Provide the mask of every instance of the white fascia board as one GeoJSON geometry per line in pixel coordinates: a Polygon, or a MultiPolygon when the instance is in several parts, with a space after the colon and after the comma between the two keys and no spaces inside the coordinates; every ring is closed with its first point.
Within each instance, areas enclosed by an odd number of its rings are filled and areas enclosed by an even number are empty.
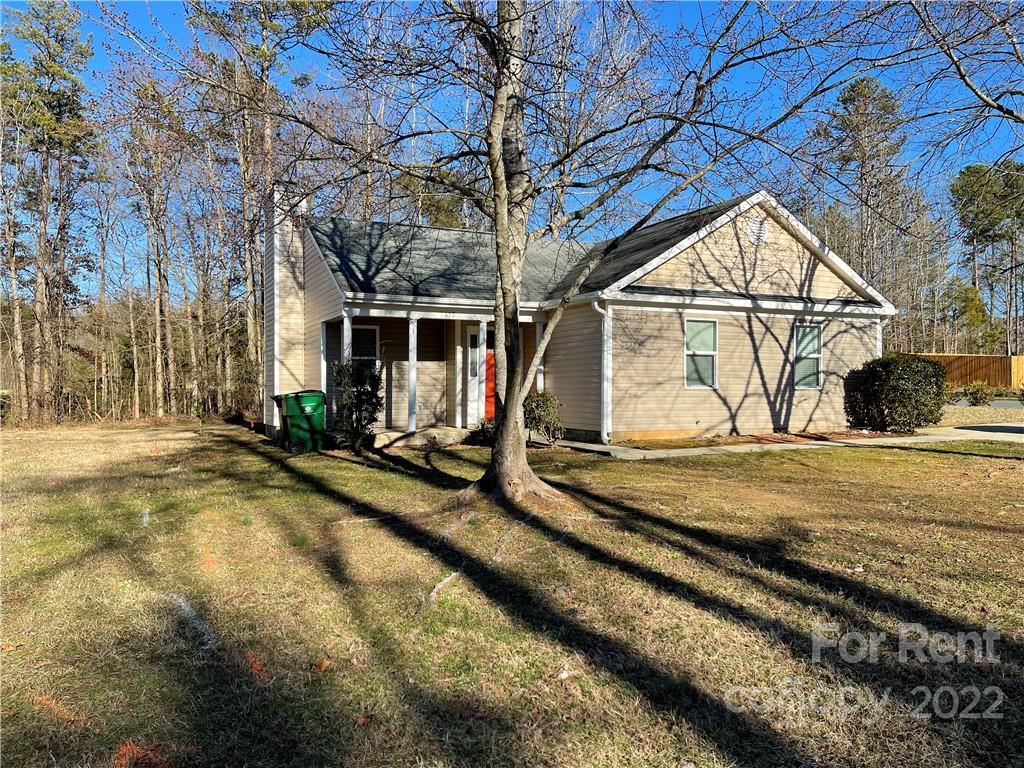
{"type": "Polygon", "coordinates": [[[415,310],[409,306],[393,305],[375,305],[363,306],[349,302],[346,309],[355,317],[405,318],[414,317],[421,319],[462,320],[472,320],[486,322],[493,322],[493,313],[458,311],[445,311],[442,307],[435,310],[415,310]]]}
{"type": "Polygon", "coordinates": [[[308,227],[303,234],[304,242],[307,234],[309,240],[312,244],[324,267],[331,279],[338,293],[342,306],[344,306],[346,299],[346,293],[341,287],[333,271],[328,264],[324,255],[318,243],[308,227]]]}
{"type": "MultiPolygon", "coordinates": [[[[493,299],[475,299],[456,297],[431,297],[396,294],[345,292],[350,301],[358,301],[372,304],[376,303],[410,305],[428,305],[449,308],[471,307],[493,309],[495,303],[493,299]]],[[[530,310],[538,310],[542,308],[541,303],[522,301],[520,305],[521,309],[530,310]]]]}
{"type": "Polygon", "coordinates": [[[360,292],[346,292],[350,300],[368,303],[379,303],[413,305],[428,305],[488,307],[494,308],[494,300],[482,300],[478,299],[416,296],[399,294],[368,293],[360,292]]]}
{"type": "MultiPolygon", "coordinates": [[[[495,317],[495,305],[493,301],[470,300],[412,296],[400,296],[393,294],[362,294],[348,293],[346,304],[354,313],[363,316],[392,317],[407,317],[411,312],[425,319],[474,319],[478,321],[493,322],[495,317]]],[[[519,323],[533,323],[547,317],[547,312],[536,302],[523,302],[520,306],[519,323]]]]}
{"type": "Polygon", "coordinates": [[[835,272],[865,297],[877,302],[885,309],[892,310],[884,314],[896,314],[895,307],[840,257],[823,243],[798,219],[767,192],[762,191],[759,195],[764,195],[763,202],[768,206],[791,227],[795,234],[802,240],[835,272]]]}
{"type": "Polygon", "coordinates": [[[648,294],[641,295],[617,292],[606,297],[610,304],[626,307],[678,309],[696,308],[734,312],[741,311],[748,313],[772,313],[862,317],[885,317],[896,313],[892,307],[845,305],[797,301],[765,300],[743,298],[658,295],[648,294]]]}
{"type": "Polygon", "coordinates": [[[765,190],[761,190],[655,258],[600,292],[602,298],[613,295],[653,271],[723,226],[729,223],[756,205],[764,204],[776,215],[829,267],[865,298],[879,303],[881,311],[875,314],[890,315],[897,313],[895,307],[871,286],[841,258],[827,247],[790,212],[765,190]]]}

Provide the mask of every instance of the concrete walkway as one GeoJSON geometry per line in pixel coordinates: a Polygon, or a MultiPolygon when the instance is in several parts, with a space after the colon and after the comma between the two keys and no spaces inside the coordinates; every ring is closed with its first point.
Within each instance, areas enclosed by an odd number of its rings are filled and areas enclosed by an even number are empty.
{"type": "Polygon", "coordinates": [[[747,453],[769,451],[804,450],[841,447],[861,447],[894,446],[972,440],[1011,442],[1024,446],[1024,424],[991,424],[954,427],[936,427],[923,430],[912,436],[900,436],[846,440],[813,441],[786,443],[745,443],[687,448],[649,450],[619,446],[563,440],[558,441],[558,445],[576,450],[601,454],[624,460],[660,459],[673,457],[747,453]]]}

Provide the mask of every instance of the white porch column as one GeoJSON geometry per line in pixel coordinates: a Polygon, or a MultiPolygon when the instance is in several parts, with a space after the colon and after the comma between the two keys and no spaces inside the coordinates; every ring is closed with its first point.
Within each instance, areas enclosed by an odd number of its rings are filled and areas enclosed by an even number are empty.
{"type": "Polygon", "coordinates": [[[326,322],[320,322],[320,388],[323,392],[327,393],[327,351],[326,347],[327,343],[327,326],[326,322]]]}
{"type": "Polygon", "coordinates": [[[417,358],[417,316],[410,314],[408,324],[408,408],[407,431],[412,432],[416,431],[416,380],[417,358]]]}
{"type": "MultiPolygon", "coordinates": [[[[544,392],[544,361],[542,357],[535,373],[536,390],[539,392],[544,392]]],[[[545,322],[535,322],[535,353],[542,337],[546,326],[545,322]]]]}
{"type": "Polygon", "coordinates": [[[462,427],[463,415],[463,347],[462,341],[463,331],[462,320],[454,320],[455,346],[455,416],[454,425],[457,429],[462,427]]]}
{"type": "Polygon", "coordinates": [[[612,423],[613,383],[613,307],[609,304],[604,312],[602,327],[603,332],[602,337],[601,393],[602,403],[602,440],[610,443],[613,427],[612,423]]]}
{"type": "Polygon", "coordinates": [[[343,319],[342,348],[342,362],[350,362],[352,355],[352,311],[346,308],[344,312],[343,319]]]}
{"type": "Polygon", "coordinates": [[[478,398],[478,413],[480,422],[486,421],[486,381],[487,377],[486,373],[487,367],[487,321],[480,321],[479,325],[478,362],[478,372],[479,374],[477,378],[478,388],[476,395],[478,398]]]}

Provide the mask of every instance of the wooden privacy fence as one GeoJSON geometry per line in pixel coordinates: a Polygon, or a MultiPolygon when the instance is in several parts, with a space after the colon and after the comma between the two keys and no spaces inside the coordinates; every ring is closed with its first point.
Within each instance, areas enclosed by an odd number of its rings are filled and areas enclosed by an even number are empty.
{"type": "Polygon", "coordinates": [[[1024,356],[924,354],[919,356],[940,362],[945,368],[947,381],[954,384],[965,384],[975,381],[986,381],[990,386],[1015,389],[1024,387],[1024,356]]]}

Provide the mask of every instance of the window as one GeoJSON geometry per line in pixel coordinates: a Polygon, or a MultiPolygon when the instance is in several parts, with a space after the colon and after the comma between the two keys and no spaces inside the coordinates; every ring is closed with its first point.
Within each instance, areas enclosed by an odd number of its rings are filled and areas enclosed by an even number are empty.
{"type": "Polygon", "coordinates": [[[717,384],[717,320],[692,320],[686,319],[685,324],[685,388],[715,388],[717,384]]]}
{"type": "Polygon", "coordinates": [[[378,328],[375,326],[353,326],[351,330],[352,354],[352,359],[377,360],[379,355],[378,350],[378,328]]]}
{"type": "Polygon", "coordinates": [[[794,365],[794,380],[796,389],[820,389],[822,385],[821,378],[822,344],[822,329],[820,324],[801,324],[796,327],[796,353],[794,365]]]}
{"type": "Polygon", "coordinates": [[[478,378],[478,360],[479,356],[478,349],[478,334],[471,334],[469,338],[469,345],[470,349],[469,356],[470,367],[469,376],[472,378],[478,378]]]}

